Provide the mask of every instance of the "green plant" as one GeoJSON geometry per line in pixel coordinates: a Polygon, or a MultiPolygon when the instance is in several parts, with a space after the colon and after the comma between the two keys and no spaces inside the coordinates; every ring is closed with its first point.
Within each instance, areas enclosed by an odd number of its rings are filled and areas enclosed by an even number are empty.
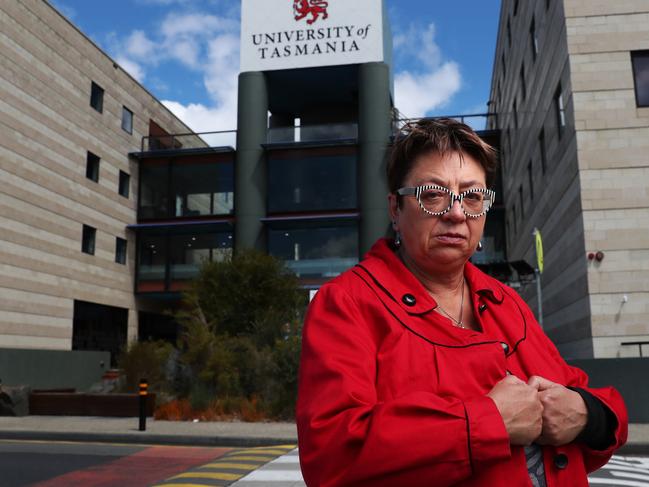
{"type": "Polygon", "coordinates": [[[137,392],[139,388],[139,383],[141,379],[147,379],[150,391],[155,392],[164,392],[168,390],[167,364],[173,351],[173,346],[169,343],[162,341],[154,341],[150,342],[134,342],[118,356],[117,363],[122,372],[122,380],[120,389],[124,392],[137,392]]]}
{"type": "Polygon", "coordinates": [[[187,374],[186,380],[176,382],[184,385],[182,392],[188,394],[193,410],[207,410],[210,399],[217,401],[210,406],[213,411],[222,411],[226,414],[234,413],[247,418],[259,418],[268,415],[291,417],[293,411],[297,388],[297,372],[300,344],[300,326],[306,303],[306,292],[299,287],[296,276],[275,258],[256,251],[244,251],[222,261],[204,262],[198,277],[183,296],[181,309],[174,315],[181,328],[179,343],[179,364],[187,374]]]}

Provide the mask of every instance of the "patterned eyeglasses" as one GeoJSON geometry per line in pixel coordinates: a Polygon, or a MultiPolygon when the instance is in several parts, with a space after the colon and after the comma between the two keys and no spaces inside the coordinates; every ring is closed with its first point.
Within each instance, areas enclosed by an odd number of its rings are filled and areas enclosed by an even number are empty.
{"type": "Polygon", "coordinates": [[[427,213],[433,216],[439,216],[449,212],[453,204],[457,199],[466,217],[477,218],[485,214],[491,207],[495,198],[495,191],[483,188],[473,188],[457,194],[447,188],[435,185],[424,185],[415,187],[404,187],[397,190],[397,194],[404,196],[415,196],[422,210],[427,213]]]}

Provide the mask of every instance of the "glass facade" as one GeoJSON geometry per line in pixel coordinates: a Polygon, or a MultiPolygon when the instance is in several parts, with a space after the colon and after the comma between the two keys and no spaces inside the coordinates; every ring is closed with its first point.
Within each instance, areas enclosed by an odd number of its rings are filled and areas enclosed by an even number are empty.
{"type": "Polygon", "coordinates": [[[356,175],[357,157],[355,148],[338,147],[331,149],[312,149],[272,152],[268,154],[268,214],[279,213],[344,210],[357,208],[357,189],[356,175]]]}
{"type": "Polygon", "coordinates": [[[219,261],[231,256],[233,236],[231,229],[226,229],[223,223],[213,225],[184,225],[180,227],[168,227],[142,230],[138,236],[137,292],[162,292],[175,291],[183,289],[187,281],[197,276],[201,265],[203,261],[219,261]]]}
{"type": "Polygon", "coordinates": [[[358,228],[356,222],[315,222],[298,224],[297,222],[283,227],[268,228],[268,253],[281,259],[301,278],[329,278],[337,275],[356,264],[358,260],[358,228]]]}
{"type": "Polygon", "coordinates": [[[233,211],[234,166],[232,160],[157,160],[145,160],[141,162],[140,179],[139,218],[144,220],[189,217],[198,217],[224,215],[230,215],[233,211]]]}

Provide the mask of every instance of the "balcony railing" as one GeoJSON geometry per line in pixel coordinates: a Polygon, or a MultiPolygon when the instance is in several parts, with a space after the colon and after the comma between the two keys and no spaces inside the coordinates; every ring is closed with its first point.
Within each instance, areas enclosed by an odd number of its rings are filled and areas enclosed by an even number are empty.
{"type": "MultiPolygon", "coordinates": [[[[358,123],[333,123],[328,124],[280,127],[274,127],[267,130],[266,143],[273,144],[314,143],[331,141],[358,140],[358,123]]],[[[224,147],[236,149],[236,130],[194,133],[185,133],[142,137],[141,152],[169,150],[212,148],[220,148],[224,147]]],[[[445,115],[444,118],[452,118],[467,124],[477,131],[488,130],[498,126],[497,113],[478,113],[480,114],[445,115]]],[[[426,117],[408,119],[393,119],[392,126],[393,135],[397,133],[400,127],[406,123],[416,121],[426,117]]],[[[443,118],[434,116],[426,118],[443,118]]]]}
{"type": "Polygon", "coordinates": [[[479,113],[475,114],[449,115],[438,116],[420,117],[409,119],[394,119],[393,130],[395,134],[401,126],[409,122],[414,122],[426,118],[432,119],[441,118],[449,118],[457,120],[470,126],[473,130],[478,131],[489,130],[498,126],[497,113],[479,113]]]}
{"type": "Polygon", "coordinates": [[[236,130],[229,130],[227,131],[219,131],[195,133],[188,133],[146,136],[142,138],[141,148],[141,152],[171,150],[212,148],[221,147],[236,148],[236,130]]]}
{"type": "Polygon", "coordinates": [[[313,125],[282,127],[269,128],[267,132],[267,143],[272,144],[294,143],[305,142],[318,142],[348,140],[356,140],[358,137],[358,125],[355,123],[342,123],[338,124],[331,124],[313,125]]]}

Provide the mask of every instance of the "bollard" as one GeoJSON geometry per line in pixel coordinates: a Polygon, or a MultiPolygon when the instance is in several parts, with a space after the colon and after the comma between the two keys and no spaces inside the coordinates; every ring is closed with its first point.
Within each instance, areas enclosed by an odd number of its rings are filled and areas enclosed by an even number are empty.
{"type": "Polygon", "coordinates": [[[148,392],[148,384],[147,379],[141,379],[139,385],[139,431],[146,431],[146,403],[148,392]]]}

